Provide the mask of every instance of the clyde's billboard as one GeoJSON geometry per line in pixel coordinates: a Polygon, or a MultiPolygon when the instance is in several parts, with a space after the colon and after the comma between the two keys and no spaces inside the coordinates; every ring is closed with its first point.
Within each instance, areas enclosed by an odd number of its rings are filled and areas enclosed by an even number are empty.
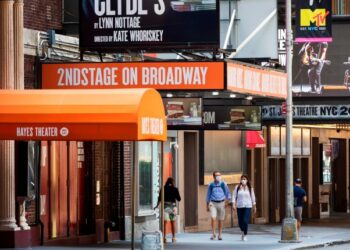
{"type": "Polygon", "coordinates": [[[123,51],[132,49],[153,50],[166,50],[178,48],[199,49],[210,49],[219,47],[219,4],[217,0],[105,0],[80,0],[80,49],[85,50],[112,51],[123,51]]]}

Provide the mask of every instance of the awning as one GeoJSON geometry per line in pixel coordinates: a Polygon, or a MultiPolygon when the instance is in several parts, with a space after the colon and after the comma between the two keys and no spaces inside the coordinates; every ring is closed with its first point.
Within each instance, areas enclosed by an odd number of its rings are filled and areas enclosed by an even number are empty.
{"type": "Polygon", "coordinates": [[[162,99],[158,92],[152,89],[125,89],[121,90],[0,90],[0,139],[21,140],[133,140],[160,140],[165,141],[167,137],[167,127],[162,99]]]}
{"type": "Polygon", "coordinates": [[[256,148],[262,148],[266,146],[265,141],[260,131],[246,131],[246,147],[251,149],[256,148]]]}

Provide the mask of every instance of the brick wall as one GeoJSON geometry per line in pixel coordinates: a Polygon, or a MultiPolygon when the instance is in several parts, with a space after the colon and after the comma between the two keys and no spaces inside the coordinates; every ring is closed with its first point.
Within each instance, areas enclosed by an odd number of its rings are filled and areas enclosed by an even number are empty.
{"type": "Polygon", "coordinates": [[[37,70],[35,63],[35,57],[33,56],[25,55],[24,58],[24,79],[25,89],[32,89],[37,88],[38,84],[38,79],[36,79],[37,70]]]}
{"type": "Polygon", "coordinates": [[[133,143],[131,142],[124,142],[124,186],[125,212],[125,216],[130,216],[131,214],[131,191],[132,193],[131,186],[131,176],[132,172],[133,156],[133,143]]]}
{"type": "Polygon", "coordinates": [[[30,29],[45,31],[51,29],[58,29],[58,30],[62,29],[62,0],[28,0],[24,2],[24,27],[30,29]]]}

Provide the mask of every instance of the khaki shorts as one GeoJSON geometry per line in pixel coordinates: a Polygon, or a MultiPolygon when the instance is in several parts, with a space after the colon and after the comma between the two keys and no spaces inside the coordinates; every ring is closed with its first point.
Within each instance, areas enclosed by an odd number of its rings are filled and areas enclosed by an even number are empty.
{"type": "Polygon", "coordinates": [[[294,213],[295,219],[299,220],[297,221],[302,221],[302,213],[303,207],[294,207],[294,213]]]}
{"type": "Polygon", "coordinates": [[[209,204],[210,214],[211,218],[215,219],[218,218],[218,220],[224,220],[225,218],[225,201],[221,202],[210,202],[209,204]]]}

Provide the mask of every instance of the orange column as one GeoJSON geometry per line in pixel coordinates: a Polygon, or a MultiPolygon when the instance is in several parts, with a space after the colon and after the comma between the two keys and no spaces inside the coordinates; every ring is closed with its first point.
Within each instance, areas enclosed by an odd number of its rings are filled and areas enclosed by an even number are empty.
{"type": "MultiPolygon", "coordinates": [[[[12,141],[0,141],[0,217],[0,231],[13,231],[18,229],[15,217],[15,181],[14,142],[12,141]]],[[[14,59],[13,12],[13,5],[14,1],[6,0],[0,0],[0,83],[1,89],[14,89],[14,59]]]]}

